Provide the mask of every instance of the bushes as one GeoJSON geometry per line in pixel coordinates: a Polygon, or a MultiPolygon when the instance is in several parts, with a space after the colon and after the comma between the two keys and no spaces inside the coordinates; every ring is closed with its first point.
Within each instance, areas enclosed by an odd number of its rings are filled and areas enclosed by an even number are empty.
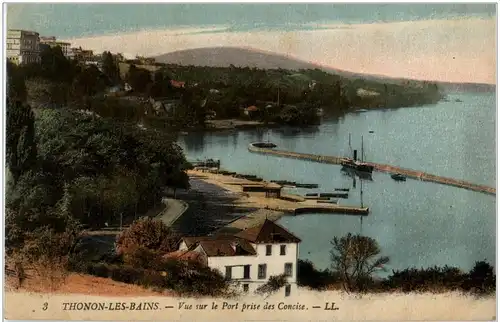
{"type": "Polygon", "coordinates": [[[137,268],[126,266],[115,266],[110,269],[110,277],[114,280],[120,282],[131,284],[139,284],[143,277],[145,273],[144,269],[137,268]]]}
{"type": "Polygon", "coordinates": [[[403,292],[444,290],[456,290],[460,289],[466,275],[456,268],[446,266],[444,267],[433,267],[425,269],[420,269],[412,268],[399,271],[393,271],[393,275],[389,276],[385,284],[389,289],[395,289],[403,291],[403,292]]]}
{"type": "Polygon", "coordinates": [[[340,277],[336,274],[328,270],[318,270],[314,267],[313,263],[307,260],[298,260],[298,269],[297,282],[299,286],[309,287],[316,290],[325,290],[328,286],[340,281],[340,277]]]}
{"type": "Polygon", "coordinates": [[[128,250],[128,252],[124,253],[123,256],[124,263],[128,264],[135,268],[152,269],[158,269],[161,265],[162,261],[159,253],[155,251],[148,249],[144,247],[133,248],[128,250]]]}
{"type": "Polygon", "coordinates": [[[110,270],[107,265],[102,263],[99,263],[95,265],[89,265],[88,268],[88,272],[89,274],[94,276],[108,278],[110,275],[110,270]]]}
{"type": "Polygon", "coordinates": [[[467,273],[462,272],[458,268],[446,266],[444,267],[433,267],[425,269],[420,269],[412,268],[399,271],[393,271],[392,275],[382,282],[382,287],[386,290],[391,291],[395,290],[405,292],[420,292],[459,291],[468,292],[476,294],[489,294],[495,291],[496,276],[495,278],[493,267],[485,262],[476,262],[473,269],[467,273]]]}
{"type": "Polygon", "coordinates": [[[263,295],[264,294],[271,294],[276,292],[280,289],[285,286],[287,282],[287,276],[283,274],[281,275],[270,276],[268,281],[264,284],[258,287],[255,292],[257,294],[263,295]]]}
{"type": "Polygon", "coordinates": [[[189,295],[214,296],[227,295],[229,291],[229,285],[221,274],[217,271],[197,263],[174,260],[168,260],[162,263],[163,267],[158,267],[158,270],[135,267],[128,265],[112,265],[104,263],[89,263],[86,265],[82,265],[83,270],[79,272],[99,277],[110,278],[116,281],[130,284],[134,284],[149,288],[150,287],[158,290],[169,289],[181,295],[189,295]]]}
{"type": "Polygon", "coordinates": [[[178,238],[162,221],[148,217],[144,217],[134,222],[127,230],[126,228],[117,238],[117,252],[123,254],[134,254],[138,255],[138,248],[148,249],[148,250],[161,253],[167,253],[176,250],[178,238]]]}

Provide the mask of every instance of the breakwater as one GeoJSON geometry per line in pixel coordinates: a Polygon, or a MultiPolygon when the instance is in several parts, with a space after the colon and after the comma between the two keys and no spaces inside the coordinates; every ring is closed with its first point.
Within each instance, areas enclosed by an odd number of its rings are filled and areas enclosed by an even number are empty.
{"type": "MultiPolygon", "coordinates": [[[[476,184],[461,180],[439,176],[419,171],[402,168],[395,166],[370,162],[364,162],[373,166],[375,171],[384,172],[394,174],[402,174],[409,178],[457,187],[487,194],[496,195],[496,189],[488,186],[476,184]]],[[[314,162],[341,165],[341,160],[345,157],[331,156],[326,156],[313,154],[301,153],[291,151],[279,150],[268,148],[260,148],[251,143],[248,148],[250,152],[289,158],[298,159],[314,162]]]]}

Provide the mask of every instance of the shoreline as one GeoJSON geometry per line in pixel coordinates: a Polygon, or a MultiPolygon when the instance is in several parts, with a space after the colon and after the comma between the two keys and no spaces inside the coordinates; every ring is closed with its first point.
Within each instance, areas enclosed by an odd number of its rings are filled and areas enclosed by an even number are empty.
{"type": "Polygon", "coordinates": [[[261,128],[262,129],[275,129],[291,127],[291,128],[306,129],[319,126],[324,122],[336,117],[352,114],[358,114],[373,111],[390,111],[411,108],[421,108],[431,106],[436,104],[439,102],[444,101],[444,97],[438,101],[433,103],[426,103],[417,105],[396,107],[388,107],[380,106],[366,107],[350,108],[340,114],[329,114],[327,113],[321,117],[321,122],[318,124],[312,124],[304,126],[289,126],[289,125],[272,122],[267,122],[251,120],[229,119],[219,119],[207,121],[207,126],[203,127],[197,126],[180,131],[181,135],[185,135],[191,133],[216,133],[236,131],[253,130],[261,128]]]}
{"type": "MultiPolygon", "coordinates": [[[[189,179],[194,178],[214,186],[221,190],[228,192],[238,197],[231,201],[234,206],[249,209],[247,213],[225,224],[219,231],[243,230],[257,225],[266,219],[276,221],[287,215],[298,215],[295,210],[304,209],[312,213],[316,207],[318,212],[325,211],[333,213],[337,211],[345,212],[356,211],[357,207],[338,205],[334,204],[328,205],[319,205],[313,200],[298,200],[294,195],[282,193],[282,196],[289,196],[287,200],[279,198],[272,198],[266,197],[264,192],[242,192],[242,185],[255,185],[256,182],[244,179],[213,173],[196,170],[188,170],[189,179]],[[295,202],[290,200],[296,199],[295,202]]],[[[267,184],[266,180],[258,183],[261,184],[267,184]]],[[[367,213],[369,208],[366,208],[367,213]]]]}

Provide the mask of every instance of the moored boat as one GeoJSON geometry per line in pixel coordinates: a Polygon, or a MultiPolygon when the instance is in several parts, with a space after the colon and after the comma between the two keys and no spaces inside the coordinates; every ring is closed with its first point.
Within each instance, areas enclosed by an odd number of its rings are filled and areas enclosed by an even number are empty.
{"type": "Polygon", "coordinates": [[[342,158],[341,163],[342,167],[352,169],[357,171],[362,172],[372,173],[374,168],[373,166],[367,163],[359,161],[349,158],[342,158]]]}
{"type": "Polygon", "coordinates": [[[393,180],[400,181],[406,181],[406,177],[404,175],[400,174],[392,174],[391,177],[393,180]]]}

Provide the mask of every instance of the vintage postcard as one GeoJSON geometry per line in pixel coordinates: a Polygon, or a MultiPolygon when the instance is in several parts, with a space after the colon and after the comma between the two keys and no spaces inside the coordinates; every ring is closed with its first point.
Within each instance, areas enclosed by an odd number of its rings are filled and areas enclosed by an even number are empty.
{"type": "Polygon", "coordinates": [[[7,22],[3,34],[6,95],[5,100],[5,319],[10,320],[329,321],[392,320],[496,320],[496,155],[497,3],[315,3],[8,3],[5,7],[7,22]]]}

